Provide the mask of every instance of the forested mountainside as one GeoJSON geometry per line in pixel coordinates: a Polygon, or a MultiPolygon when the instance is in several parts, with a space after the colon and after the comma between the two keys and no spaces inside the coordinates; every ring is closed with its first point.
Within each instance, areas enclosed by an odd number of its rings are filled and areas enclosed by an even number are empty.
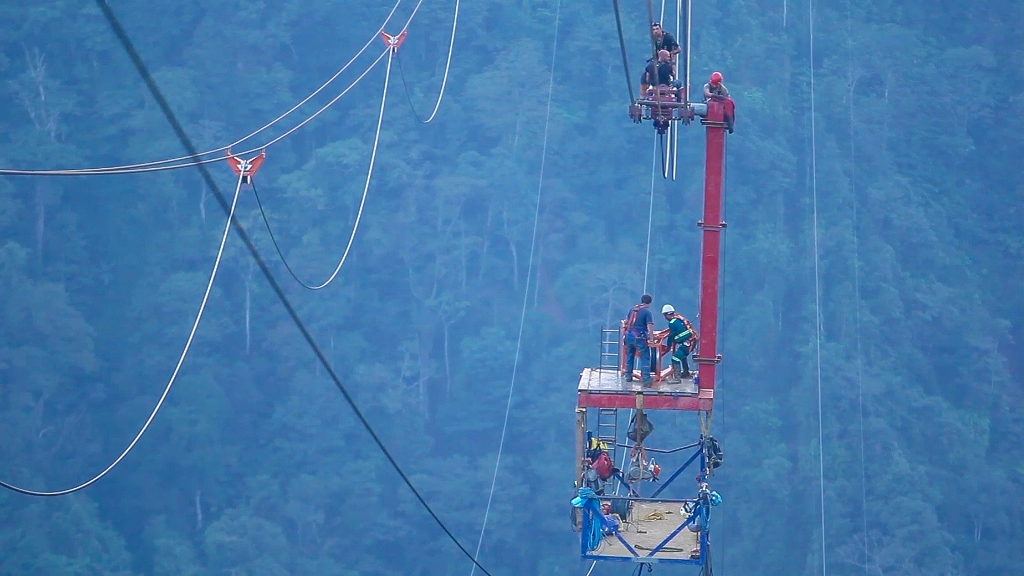
{"type": "MultiPolygon", "coordinates": [[[[812,63],[809,4],[784,0],[693,2],[694,82],[720,69],[737,104],[736,132],[728,140],[722,371],[713,426],[727,457],[713,480],[722,497],[713,533],[717,574],[820,575],[823,543],[828,574],[991,576],[1024,573],[1023,266],[1024,3],[1006,0],[976,3],[871,0],[814,3],[812,63]],[[819,441],[816,317],[820,324],[821,446],[819,441]],[[815,308],[815,211],[821,315],[815,308]]],[[[617,323],[643,291],[654,130],[631,124],[612,3],[490,0],[462,4],[446,95],[432,124],[420,124],[409,108],[429,114],[441,85],[451,30],[454,3],[424,0],[404,42],[392,70],[373,178],[349,259],[331,287],[310,293],[291,281],[276,256],[250,188],[242,187],[237,212],[360,406],[440,517],[470,549],[475,548],[491,483],[514,360],[519,357],[510,422],[480,560],[495,574],[583,574],[577,537],[570,529],[575,383],[580,369],[598,361],[599,328],[617,323]],[[532,259],[531,240],[540,182],[539,225],[532,259]],[[525,293],[525,330],[516,351],[525,293]]],[[[50,500],[0,493],[0,575],[455,575],[471,567],[401,483],[333,386],[236,237],[231,236],[191,351],[166,404],[135,450],[108,477],[80,494],[50,500]]],[[[225,216],[195,169],[113,176],[0,178],[0,480],[36,489],[59,490],[95,475],[123,450],[153,409],[185,344],[224,230],[225,216]]],[[[373,36],[393,5],[365,0],[110,2],[189,135],[202,150],[219,147],[270,121],[320,85],[373,36]]],[[[183,155],[183,149],[95,4],[88,0],[0,4],[0,167],[33,169],[117,165],[183,155]]],[[[304,282],[325,279],[345,249],[360,205],[385,79],[384,61],[325,113],[270,149],[255,182],[283,252],[304,282]]],[[[658,302],[695,316],[703,162],[703,130],[694,124],[681,137],[679,180],[656,179],[647,288],[658,302]]],[[[648,52],[646,3],[620,1],[634,84],[648,52]]],[[[662,445],[689,443],[697,427],[693,415],[654,416],[662,445]]],[[[385,49],[376,43],[338,81],[296,113],[305,118],[351,82],[385,49]]],[[[225,162],[209,166],[228,196],[237,182],[225,162]]],[[[387,31],[396,33],[414,6],[401,3],[387,31]]],[[[600,565],[598,576],[628,568],[600,565]]]]}

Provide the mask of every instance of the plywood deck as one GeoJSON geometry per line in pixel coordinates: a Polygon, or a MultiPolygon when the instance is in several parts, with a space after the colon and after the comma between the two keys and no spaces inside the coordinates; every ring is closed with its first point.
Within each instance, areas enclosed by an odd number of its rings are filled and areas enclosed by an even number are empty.
{"type": "Polygon", "coordinates": [[[634,394],[641,391],[644,395],[676,395],[697,396],[698,388],[691,377],[672,384],[668,381],[652,382],[651,387],[642,387],[640,381],[636,380],[627,383],[617,370],[586,368],[581,373],[577,391],[596,393],[621,393],[634,394]]]}
{"type": "MultiPolygon", "coordinates": [[[[680,503],[647,502],[634,502],[629,523],[620,525],[620,534],[637,552],[641,557],[645,556],[681,524],[686,521],[687,516],[679,512],[680,503]],[[665,519],[655,519],[659,513],[665,519]]],[[[690,559],[690,554],[698,545],[697,533],[684,528],[661,550],[653,558],[680,560],[690,559]]],[[[603,556],[630,557],[633,556],[614,535],[605,537],[601,546],[591,554],[603,556]]]]}

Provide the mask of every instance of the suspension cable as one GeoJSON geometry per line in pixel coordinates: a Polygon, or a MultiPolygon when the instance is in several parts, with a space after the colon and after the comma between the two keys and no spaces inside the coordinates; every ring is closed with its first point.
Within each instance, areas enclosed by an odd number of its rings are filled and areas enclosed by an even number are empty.
{"type": "Polygon", "coordinates": [[[858,204],[856,168],[855,113],[854,95],[855,85],[853,73],[852,19],[849,0],[847,4],[848,16],[848,61],[850,81],[849,102],[849,118],[850,140],[853,244],[854,252],[854,285],[856,352],[856,366],[858,393],[858,418],[860,442],[862,513],[862,530],[865,576],[868,572],[868,556],[866,504],[866,467],[863,390],[863,373],[861,327],[861,307],[859,287],[859,273],[858,204]]]}
{"type": "Polygon", "coordinates": [[[618,0],[613,0],[613,4],[616,23],[620,47],[627,87],[630,97],[631,105],[636,99],[632,90],[632,80],[630,75],[625,43],[618,0]]]}
{"type": "Polygon", "coordinates": [[[279,142],[304,126],[316,118],[331,107],[352,88],[359,82],[382,60],[384,56],[391,54],[391,49],[389,48],[380,54],[380,56],[351,84],[341,93],[315,112],[315,113],[284,133],[269,141],[263,145],[245,152],[248,153],[267,148],[279,142]]]}
{"type": "MultiPolygon", "coordinates": [[[[379,36],[393,16],[402,1],[397,0],[379,28],[361,48],[336,72],[316,89],[285,112],[256,130],[224,146],[198,153],[197,156],[206,156],[223,152],[256,136],[273,126],[297,110],[329,86],[359,58],[379,36]]],[[[113,172],[118,173],[128,169],[148,167],[179,162],[191,159],[190,155],[162,160],[108,167],[57,170],[0,170],[0,175],[16,172],[20,175],[32,174],[39,175],[58,175],[51,173],[60,172],[62,176],[66,173],[84,174],[113,172]]],[[[210,161],[222,160],[218,158],[210,161]]]]}
{"type": "MultiPolygon", "coordinates": [[[[185,168],[222,161],[222,158],[199,159],[204,153],[198,153],[194,156],[180,158],[192,160],[188,162],[166,166],[155,166],[114,170],[94,171],[90,169],[68,170],[45,170],[41,171],[21,170],[0,170],[0,175],[33,175],[66,176],[110,175],[121,174],[154,172],[185,168]]],[[[267,149],[302,128],[334,105],[363,79],[392,49],[388,48],[339,94],[311,115],[303,120],[298,124],[275,138],[261,145],[250,148],[237,153],[240,156],[267,149]]],[[[400,33],[405,33],[419,9],[423,0],[419,0],[411,14],[405,23],[400,33]]],[[[216,151],[224,151],[229,147],[225,147],[216,151]]]]}
{"type": "Polygon", "coordinates": [[[826,525],[823,452],[822,393],[821,358],[821,322],[818,224],[816,168],[816,140],[814,54],[814,31],[813,0],[808,0],[809,13],[810,81],[810,111],[811,145],[813,237],[815,308],[815,350],[817,389],[819,477],[822,571],[822,576],[827,576],[826,545],[826,525]]]}
{"type": "MultiPolygon", "coordinates": [[[[96,172],[86,172],[71,170],[51,170],[41,171],[19,170],[0,170],[0,175],[25,176],[86,176],[135,174],[166,171],[204,165],[223,161],[224,157],[200,159],[201,154],[197,154],[191,161],[181,163],[161,166],[153,166],[96,172]]],[[[283,134],[261,145],[238,152],[235,156],[242,156],[266,149],[287,137],[310,122],[332,106],[352,89],[389,53],[390,49],[386,49],[354,80],[343,91],[313,114],[283,134]]]]}
{"type": "MultiPolygon", "coordinates": [[[[679,126],[675,123],[671,123],[672,131],[672,147],[671,178],[674,182],[677,177],[679,138],[679,126]]],[[[680,24],[682,5],[682,0],[677,0],[676,5],[676,17],[675,38],[678,45],[680,37],[680,24]]],[[[682,100],[684,103],[689,101],[688,85],[687,87],[684,82],[681,88],[684,92],[682,100]]],[[[675,65],[676,79],[678,84],[679,78],[679,54],[675,54],[675,65]]]]}
{"type": "Polygon", "coordinates": [[[398,59],[400,74],[405,92],[412,112],[415,118],[420,122],[424,124],[430,123],[436,115],[440,106],[445,90],[450,68],[459,14],[460,0],[455,0],[454,14],[451,34],[445,68],[439,93],[433,109],[431,113],[427,119],[423,120],[417,112],[410,95],[405,77],[400,54],[398,55],[398,59]]]}
{"type": "MultiPolygon", "coordinates": [[[[468,551],[439,517],[395,459],[367,419],[300,317],[242,225],[237,218],[231,217],[230,221],[238,236],[306,342],[367,433],[409,490],[438,526],[460,551],[477,565],[486,576],[492,576],[468,551]]],[[[178,120],[111,9],[105,0],[95,0],[140,75],[185,149],[194,157],[196,148],[178,120]]],[[[201,165],[199,169],[204,180],[225,212],[229,212],[229,204],[207,168],[201,165]]]]}
{"type": "MultiPolygon", "coordinates": [[[[260,149],[265,149],[275,144],[293,133],[307,124],[336,103],[348,90],[347,88],[346,91],[340,94],[314,113],[314,114],[283,134],[250,152],[260,149]]],[[[385,95],[390,71],[391,61],[397,48],[393,49],[389,46],[367,70],[350,85],[349,89],[357,83],[386,55],[388,55],[388,65],[385,83],[385,95]]],[[[415,17],[422,4],[423,0],[419,0],[398,35],[405,33],[412,21],[415,17]]],[[[378,123],[378,136],[379,134],[379,121],[378,123]]]]}
{"type": "Polygon", "coordinates": [[[173,386],[190,349],[206,307],[222,258],[229,233],[243,179],[240,173],[228,214],[228,218],[222,235],[217,254],[205,291],[188,337],[170,377],[158,401],[141,428],[128,445],[107,467],[87,481],[70,488],[56,491],[39,491],[22,488],[12,484],[0,481],[0,487],[25,495],[39,497],[51,497],[68,495],[87,488],[107,475],[131,452],[148,429],[162,407],[173,386]]]}
{"type": "Polygon", "coordinates": [[[373,173],[378,147],[387,96],[392,60],[395,50],[389,49],[389,56],[386,69],[383,91],[370,158],[369,166],[364,184],[364,188],[354,224],[345,249],[336,267],[327,279],[318,285],[308,284],[298,277],[284,255],[275,237],[260,200],[258,194],[255,194],[262,218],[275,248],[285,267],[294,280],[304,288],[316,291],[324,288],[333,282],[346,262],[359,228],[373,173]]]}
{"type": "MultiPolygon", "coordinates": [[[[473,558],[478,560],[484,538],[495,489],[504,446],[518,368],[530,290],[530,278],[532,274],[545,172],[552,98],[553,92],[555,67],[557,60],[557,55],[561,0],[557,0],[554,25],[554,35],[552,45],[552,53],[542,146],[542,150],[535,207],[535,213],[524,293],[515,354],[509,390],[505,410],[502,429],[491,483],[477,545],[473,558]]],[[[470,576],[474,574],[478,564],[474,564],[470,576]]]]}

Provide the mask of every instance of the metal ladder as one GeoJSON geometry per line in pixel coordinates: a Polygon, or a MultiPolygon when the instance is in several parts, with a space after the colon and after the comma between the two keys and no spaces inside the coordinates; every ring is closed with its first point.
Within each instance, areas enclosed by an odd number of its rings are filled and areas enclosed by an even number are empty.
{"type": "Polygon", "coordinates": [[[597,440],[607,445],[606,451],[613,462],[618,465],[616,460],[617,446],[617,426],[618,422],[617,409],[613,408],[598,408],[597,435],[597,440]]]}
{"type": "Polygon", "coordinates": [[[619,329],[612,329],[602,328],[601,333],[601,344],[599,370],[605,370],[618,371],[620,368],[620,356],[621,352],[620,333],[619,329]]]}

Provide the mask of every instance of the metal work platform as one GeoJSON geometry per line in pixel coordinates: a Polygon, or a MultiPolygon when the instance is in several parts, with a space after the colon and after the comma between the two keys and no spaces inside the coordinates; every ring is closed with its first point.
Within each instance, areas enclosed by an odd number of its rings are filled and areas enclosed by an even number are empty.
{"type": "Polygon", "coordinates": [[[698,386],[692,378],[684,379],[675,383],[664,380],[653,382],[650,387],[642,387],[640,381],[626,382],[617,369],[597,368],[586,368],[582,371],[578,384],[578,408],[637,408],[637,394],[643,395],[642,408],[656,410],[662,409],[695,411],[707,409],[699,396],[698,386]]]}
{"type": "Polygon", "coordinates": [[[679,529],[688,519],[688,514],[680,512],[680,502],[636,501],[633,506],[628,523],[623,524],[619,532],[626,544],[615,536],[606,536],[601,547],[588,555],[594,559],[637,561],[642,558],[658,561],[670,560],[696,563],[698,558],[691,559],[691,552],[700,550],[697,534],[687,528],[679,529]],[[625,544],[629,545],[636,553],[631,552],[625,544]]]}

